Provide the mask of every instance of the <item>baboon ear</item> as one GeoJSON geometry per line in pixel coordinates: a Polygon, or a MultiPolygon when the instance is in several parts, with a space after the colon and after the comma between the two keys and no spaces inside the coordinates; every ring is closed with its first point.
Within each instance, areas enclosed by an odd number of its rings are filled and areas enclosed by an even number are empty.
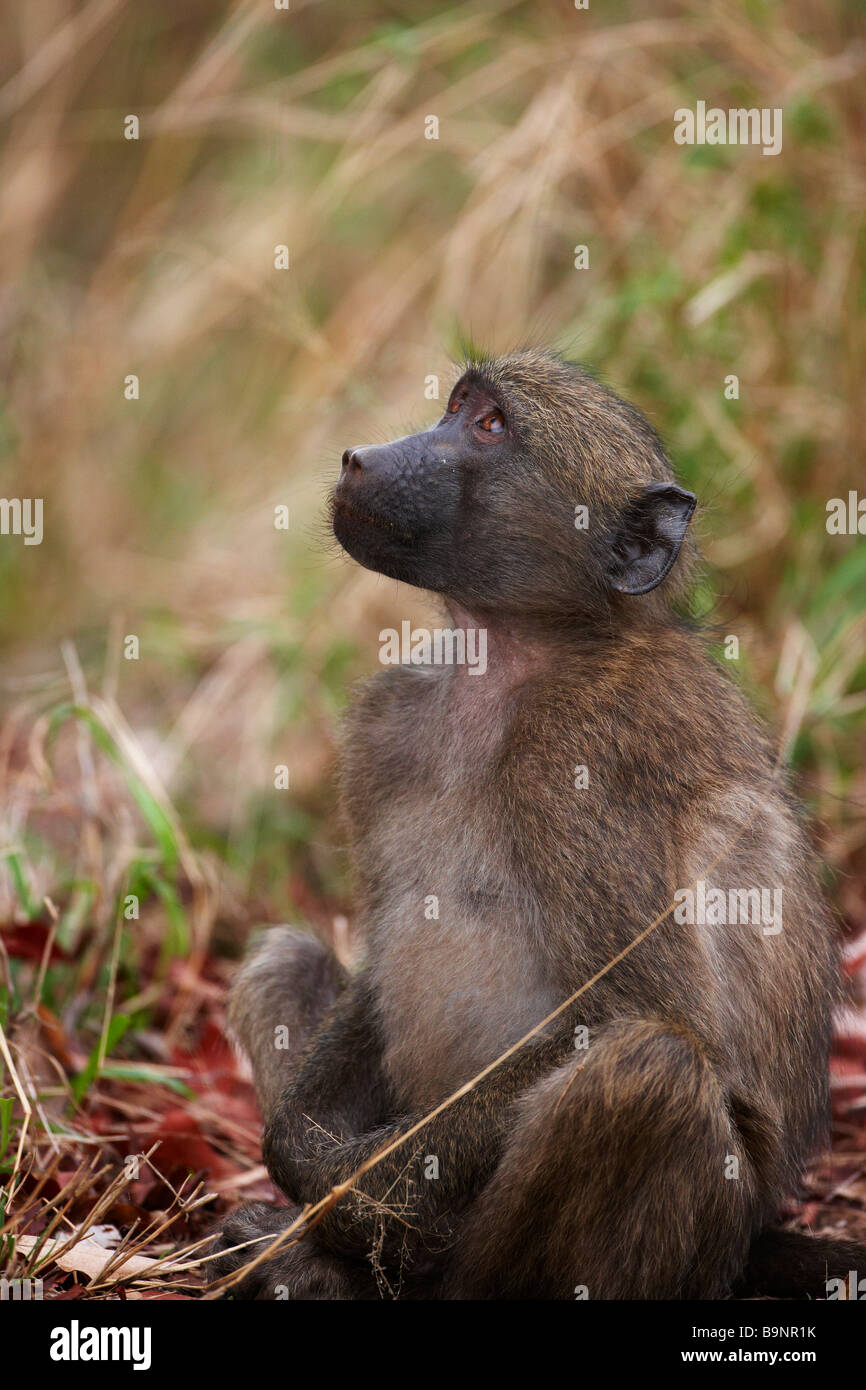
{"type": "Polygon", "coordinates": [[[696,505],[696,496],[674,484],[653,483],[627,505],[613,539],[608,576],[613,587],[627,595],[642,595],[654,589],[666,576],[675,562],[690,519],[696,505]]]}

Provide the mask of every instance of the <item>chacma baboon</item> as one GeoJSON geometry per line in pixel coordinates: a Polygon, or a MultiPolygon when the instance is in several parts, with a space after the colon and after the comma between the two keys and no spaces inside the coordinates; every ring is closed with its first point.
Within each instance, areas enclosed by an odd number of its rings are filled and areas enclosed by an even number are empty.
{"type": "MultiPolygon", "coordinates": [[[[341,778],[367,961],[348,981],[328,950],[300,932],[273,928],[238,974],[229,1022],[251,1058],[265,1122],[264,1151],[271,1177],[295,1205],[317,1201],[489,1064],[584,985],[581,996],[415,1135],[371,1167],[301,1240],[260,1263],[232,1291],[245,1297],[400,1298],[711,1298],[726,1295],[749,1269],[768,1292],[822,1292],[831,1247],[847,1269],[848,1250],[770,1230],[826,1129],[828,1046],[837,975],[834,935],[796,807],[778,774],[771,749],[736,688],[707,655],[701,634],[674,611],[694,564],[688,529],[696,498],[677,485],[658,437],[637,411],[567,361],[536,351],[469,362],[436,426],[391,444],[347,450],[333,498],[334,535],[361,565],[443,597],[454,628],[487,631],[487,670],[481,675],[460,665],[395,665],[363,687],[348,715],[341,778]],[[274,1047],[278,1027],[289,1026],[292,1049],[274,1047]],[[675,901],[678,907],[628,948],[675,901]]],[[[242,1207],[225,1225],[213,1274],[235,1272],[263,1247],[227,1248],[283,1229],[299,1208],[242,1207]]]]}

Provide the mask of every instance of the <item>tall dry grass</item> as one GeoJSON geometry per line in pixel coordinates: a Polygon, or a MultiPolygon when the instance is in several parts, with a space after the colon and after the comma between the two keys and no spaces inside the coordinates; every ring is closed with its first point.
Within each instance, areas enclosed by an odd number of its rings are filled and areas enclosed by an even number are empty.
{"type": "MultiPolygon", "coordinates": [[[[36,919],[48,896],[75,969],[29,970],[28,987],[47,985],[53,1008],[108,986],[146,1012],[165,982],[141,962],[167,930],[176,956],[236,945],[243,922],[337,911],[347,890],[329,783],[335,720],[351,676],[374,667],[378,629],[424,610],[425,599],[350,566],[326,544],[322,502],[346,444],[389,436],[435,415],[424,382],[436,374],[444,395],[459,334],[498,350],[529,340],[557,345],[587,361],[649,413],[702,504],[698,520],[708,563],[696,604],[716,633],[740,636],[740,672],[788,741],[851,923],[866,919],[866,784],[861,753],[866,720],[866,544],[826,534],[825,502],[864,483],[864,147],[866,35],[857,5],[826,0],[668,0],[573,7],[565,0],[329,4],[296,0],[287,14],[256,0],[235,4],[48,0],[4,10],[0,48],[0,495],[45,498],[45,543],[34,548],[0,537],[3,815],[0,837],[0,925],[36,919]],[[696,103],[784,108],[784,150],[675,145],[672,113],[696,103]],[[132,876],[147,900],[136,948],[116,954],[115,901],[132,876]],[[292,796],[278,804],[272,791],[274,763],[291,766],[292,796]],[[140,637],[140,660],[122,659],[125,635],[140,637]],[[289,533],[273,528],[275,505],[290,507],[289,533]],[[122,138],[127,115],[139,116],[140,140],[122,138]],[[291,269],[274,269],[274,247],[287,244],[291,269]],[[123,398],[127,375],[139,376],[140,400],[123,398]],[[740,378],[739,401],[722,394],[730,373],[740,378]],[[589,247],[589,269],[572,265],[577,244],[589,247]],[[439,118],[439,140],[424,139],[429,115],[439,118]]],[[[82,1038],[104,1053],[110,1017],[98,999],[81,1020],[82,1038]]],[[[190,1004],[182,985],[168,1025],[182,1030],[190,1004]]]]}
{"type": "Polygon", "coordinates": [[[45,497],[46,542],[0,546],[6,708],[39,712],[69,689],[57,640],[73,634],[87,675],[127,711],[168,791],[189,807],[195,825],[229,843],[246,878],[256,858],[254,820],[276,759],[292,763],[299,807],[296,842],[326,813],[330,730],[348,675],[371,666],[377,629],[420,601],[344,563],[324,542],[322,502],[346,443],[395,433],[436,411],[423,392],[430,373],[447,383],[458,330],[498,349],[531,339],[569,348],[639,402],[665,434],[686,482],[699,491],[708,572],[698,603],[743,642],[742,666],[778,720],[800,730],[795,750],[838,865],[863,852],[866,792],[856,747],[864,722],[864,545],[826,534],[824,503],[862,482],[864,32],[854,7],[820,2],[624,5],[579,11],[560,3],[333,5],[130,6],[94,0],[7,10],[0,93],[3,368],[0,425],[4,494],[45,497]],[[673,110],[696,102],[783,107],[784,152],[674,144],[673,110]],[[140,635],[141,661],[118,660],[118,637],[140,635]],[[288,536],[271,524],[278,503],[292,510],[288,536]],[[139,115],[141,139],[123,139],[124,117],[139,115]],[[573,269],[574,245],[589,246],[590,269],[573,269]],[[289,245],[291,269],[274,270],[276,244],[289,245]],[[140,400],[123,399],[127,374],[140,377],[140,400]],[[735,372],[741,400],[724,400],[723,381],[735,372]],[[427,115],[439,117],[439,140],[424,139],[427,115]]]}

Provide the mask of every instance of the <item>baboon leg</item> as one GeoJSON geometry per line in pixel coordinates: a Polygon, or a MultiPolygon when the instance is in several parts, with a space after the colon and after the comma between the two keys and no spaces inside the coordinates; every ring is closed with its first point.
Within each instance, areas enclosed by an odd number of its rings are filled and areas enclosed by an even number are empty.
{"type": "MultiPolygon", "coordinates": [[[[376,1298],[376,1288],[370,1269],[332,1256],[320,1249],[312,1232],[294,1244],[283,1247],[272,1257],[253,1268],[239,1281],[226,1287],[224,1296],[245,1300],[354,1300],[376,1298]]],[[[211,1282],[235,1273],[246,1266],[300,1214],[299,1207],[279,1207],[259,1201],[240,1207],[228,1217],[214,1246],[213,1257],[206,1267],[206,1277],[211,1282]],[[232,1249],[243,1244],[245,1249],[232,1249]]]]}
{"type": "Polygon", "coordinates": [[[848,1289],[850,1271],[866,1270],[866,1242],[811,1235],[797,1231],[771,1228],[764,1231],[753,1242],[746,1267],[735,1289],[736,1297],[768,1296],[785,1299],[826,1299],[834,1290],[848,1289]]]}
{"type": "MultiPolygon", "coordinates": [[[[229,1033],[250,1057],[258,1100],[265,1122],[271,1117],[288,1083],[296,1076],[300,1060],[345,986],[346,976],[331,950],[309,934],[286,926],[266,930],[248,953],[231,990],[228,1011],[229,1033]]],[[[319,1250],[312,1234],[281,1250],[226,1290],[227,1296],[244,1299],[351,1299],[372,1296],[369,1271],[357,1270],[319,1250]]],[[[298,1215],[300,1207],[285,1208],[262,1202],[242,1206],[226,1218],[205,1273],[211,1282],[247,1266],[268,1243],[259,1237],[275,1237],[298,1215]]]]}
{"type": "Polygon", "coordinates": [[[753,1222],[754,1197],[748,1164],[727,1111],[724,1092],[695,1039],[683,1028],[657,1020],[622,1020],[604,1028],[588,1047],[527,1090],[515,1105],[513,1130],[497,1170],[470,1212],[448,1277],[447,1296],[454,1298],[665,1299],[718,1297],[728,1290],[745,1263],[753,1222]]]}
{"type": "Polygon", "coordinates": [[[265,1122],[269,1119],[288,1082],[294,1078],[301,1057],[346,983],[345,973],[331,950],[318,939],[297,929],[283,926],[266,929],[247,955],[229,995],[228,1022],[230,1035],[250,1057],[258,1100],[265,1122]]]}

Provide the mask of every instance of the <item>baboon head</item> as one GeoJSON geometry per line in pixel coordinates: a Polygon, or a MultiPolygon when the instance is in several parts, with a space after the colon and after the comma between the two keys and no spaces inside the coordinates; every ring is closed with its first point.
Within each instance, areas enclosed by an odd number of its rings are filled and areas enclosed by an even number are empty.
{"type": "Polygon", "coordinates": [[[553,355],[528,349],[503,358],[470,360],[452,391],[444,415],[431,429],[381,445],[347,449],[332,501],[334,535],[349,554],[367,568],[441,594],[473,613],[544,617],[562,622],[598,617],[654,591],[676,563],[697,499],[677,485],[658,437],[640,413],[574,365],[553,355]]]}

